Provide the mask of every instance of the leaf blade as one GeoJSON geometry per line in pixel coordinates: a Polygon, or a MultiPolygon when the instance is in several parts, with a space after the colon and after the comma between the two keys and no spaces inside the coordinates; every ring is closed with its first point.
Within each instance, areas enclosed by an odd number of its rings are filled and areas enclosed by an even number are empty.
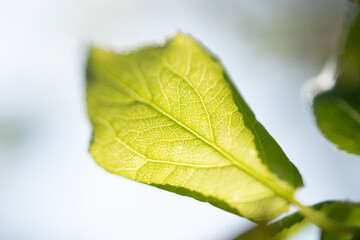
{"type": "Polygon", "coordinates": [[[316,96],[313,107],[315,115],[317,118],[317,123],[323,134],[341,150],[347,151],[349,153],[360,155],[360,112],[353,107],[342,97],[337,94],[333,91],[329,91],[316,96]]]}
{"type": "Polygon", "coordinates": [[[90,146],[90,152],[99,165],[111,172],[125,177],[208,202],[223,209],[243,216],[256,221],[269,221],[286,210],[296,188],[302,185],[301,176],[277,144],[256,119],[230,81],[220,64],[196,42],[187,36],[179,34],[162,46],[150,47],[126,54],[117,54],[98,49],[92,49],[89,56],[87,74],[88,111],[93,127],[93,140],[90,146]]]}

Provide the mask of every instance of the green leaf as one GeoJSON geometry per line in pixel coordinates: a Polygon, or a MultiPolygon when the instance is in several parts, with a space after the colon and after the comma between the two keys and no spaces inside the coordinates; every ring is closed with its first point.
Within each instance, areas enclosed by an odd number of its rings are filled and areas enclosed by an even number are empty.
{"type": "MultiPolygon", "coordinates": [[[[360,203],[354,203],[332,202],[334,203],[325,204],[320,210],[330,218],[342,223],[347,224],[360,224],[360,203]]],[[[360,231],[356,234],[346,233],[338,233],[334,232],[322,231],[321,234],[321,240],[360,240],[360,231]]]]}
{"type": "Polygon", "coordinates": [[[355,154],[360,155],[360,108],[357,107],[350,104],[344,97],[338,96],[335,91],[330,91],[318,95],[314,100],[314,104],[313,106],[315,115],[317,118],[317,123],[324,135],[340,149],[355,154]]]}
{"type": "MultiPolygon", "coordinates": [[[[240,235],[237,239],[239,240],[262,239],[274,240],[287,239],[311,223],[299,213],[296,212],[287,216],[268,225],[259,225],[240,235]],[[254,238],[254,236],[261,236],[261,238],[254,238]]],[[[332,201],[325,201],[312,206],[314,209],[318,210],[330,218],[343,224],[360,224],[360,204],[356,203],[332,201]]],[[[359,235],[348,233],[342,233],[332,232],[321,230],[321,240],[353,240],[358,239],[359,235]]]]}
{"type": "Polygon", "coordinates": [[[339,59],[338,75],[336,84],[334,88],[315,97],[313,105],[317,123],[324,135],[340,149],[351,153],[360,155],[360,15],[359,13],[356,19],[355,19],[349,34],[345,47],[343,56],[339,59]]]}
{"type": "Polygon", "coordinates": [[[179,34],[162,46],[151,46],[136,51],[119,54],[97,48],[90,49],[87,70],[87,92],[88,112],[93,128],[93,137],[90,147],[90,153],[99,165],[113,173],[147,184],[206,202],[230,212],[240,215],[257,222],[268,221],[275,218],[288,209],[289,203],[292,201],[295,189],[302,185],[302,179],[297,169],[288,159],[280,147],[259,122],[238,93],[218,61],[198,43],[186,35],[179,34]]]}

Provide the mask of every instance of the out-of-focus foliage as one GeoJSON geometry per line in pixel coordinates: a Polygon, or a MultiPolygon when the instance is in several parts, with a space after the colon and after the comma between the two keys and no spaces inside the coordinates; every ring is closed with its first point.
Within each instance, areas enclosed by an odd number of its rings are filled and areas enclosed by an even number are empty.
{"type": "MultiPolygon", "coordinates": [[[[259,225],[243,234],[236,239],[240,240],[263,239],[270,240],[280,240],[289,238],[294,234],[300,231],[310,223],[309,221],[297,212],[287,216],[268,225],[259,225]]],[[[318,210],[330,218],[343,224],[360,224],[360,204],[356,203],[330,201],[319,203],[313,206],[314,209],[318,210]]],[[[321,240],[351,240],[360,239],[358,234],[330,232],[321,230],[321,240]]]]}
{"type": "Polygon", "coordinates": [[[343,55],[339,58],[338,73],[336,84],[334,88],[328,91],[322,93],[315,97],[314,102],[314,111],[318,125],[324,135],[340,149],[352,153],[360,155],[360,15],[359,13],[354,21],[348,36],[344,49],[343,55]]]}

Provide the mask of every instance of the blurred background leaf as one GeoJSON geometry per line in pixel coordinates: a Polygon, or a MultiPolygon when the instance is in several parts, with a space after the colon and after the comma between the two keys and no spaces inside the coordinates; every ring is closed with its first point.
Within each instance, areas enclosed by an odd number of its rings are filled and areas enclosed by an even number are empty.
{"type": "Polygon", "coordinates": [[[340,149],[355,154],[360,155],[360,14],[358,14],[353,23],[346,42],[343,53],[339,58],[337,78],[335,86],[331,90],[321,93],[315,97],[313,105],[317,123],[324,135],[340,149]]]}
{"type": "MultiPolygon", "coordinates": [[[[310,222],[297,212],[296,212],[273,222],[266,226],[262,225],[259,225],[240,235],[237,240],[265,239],[276,240],[289,239],[299,232],[311,224],[310,222]]],[[[313,208],[317,209],[330,218],[343,224],[360,224],[360,204],[356,203],[333,201],[328,201],[314,205],[313,208]]],[[[357,234],[353,234],[330,232],[321,230],[321,240],[356,240],[358,236],[357,234]]]]}

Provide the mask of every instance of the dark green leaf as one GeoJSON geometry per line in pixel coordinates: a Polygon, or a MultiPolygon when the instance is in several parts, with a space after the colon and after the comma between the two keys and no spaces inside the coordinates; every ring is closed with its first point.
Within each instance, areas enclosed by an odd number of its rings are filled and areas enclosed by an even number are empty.
{"type": "MultiPolygon", "coordinates": [[[[262,225],[259,225],[243,234],[236,239],[241,240],[257,239],[253,236],[262,236],[258,239],[267,239],[276,240],[285,239],[291,236],[296,233],[307,225],[310,224],[309,221],[297,212],[285,217],[270,224],[266,226],[262,225]]],[[[331,201],[327,201],[314,205],[313,208],[317,209],[330,218],[338,222],[345,224],[360,224],[360,204],[355,203],[331,201]]],[[[348,233],[340,233],[325,231],[321,231],[321,240],[348,240],[355,239],[359,235],[348,233]]]]}
{"type": "Polygon", "coordinates": [[[314,111],[318,125],[324,135],[340,149],[352,153],[360,155],[360,13],[354,21],[352,26],[345,46],[343,55],[339,58],[338,75],[336,83],[334,88],[315,97],[314,102],[314,111]]]}

